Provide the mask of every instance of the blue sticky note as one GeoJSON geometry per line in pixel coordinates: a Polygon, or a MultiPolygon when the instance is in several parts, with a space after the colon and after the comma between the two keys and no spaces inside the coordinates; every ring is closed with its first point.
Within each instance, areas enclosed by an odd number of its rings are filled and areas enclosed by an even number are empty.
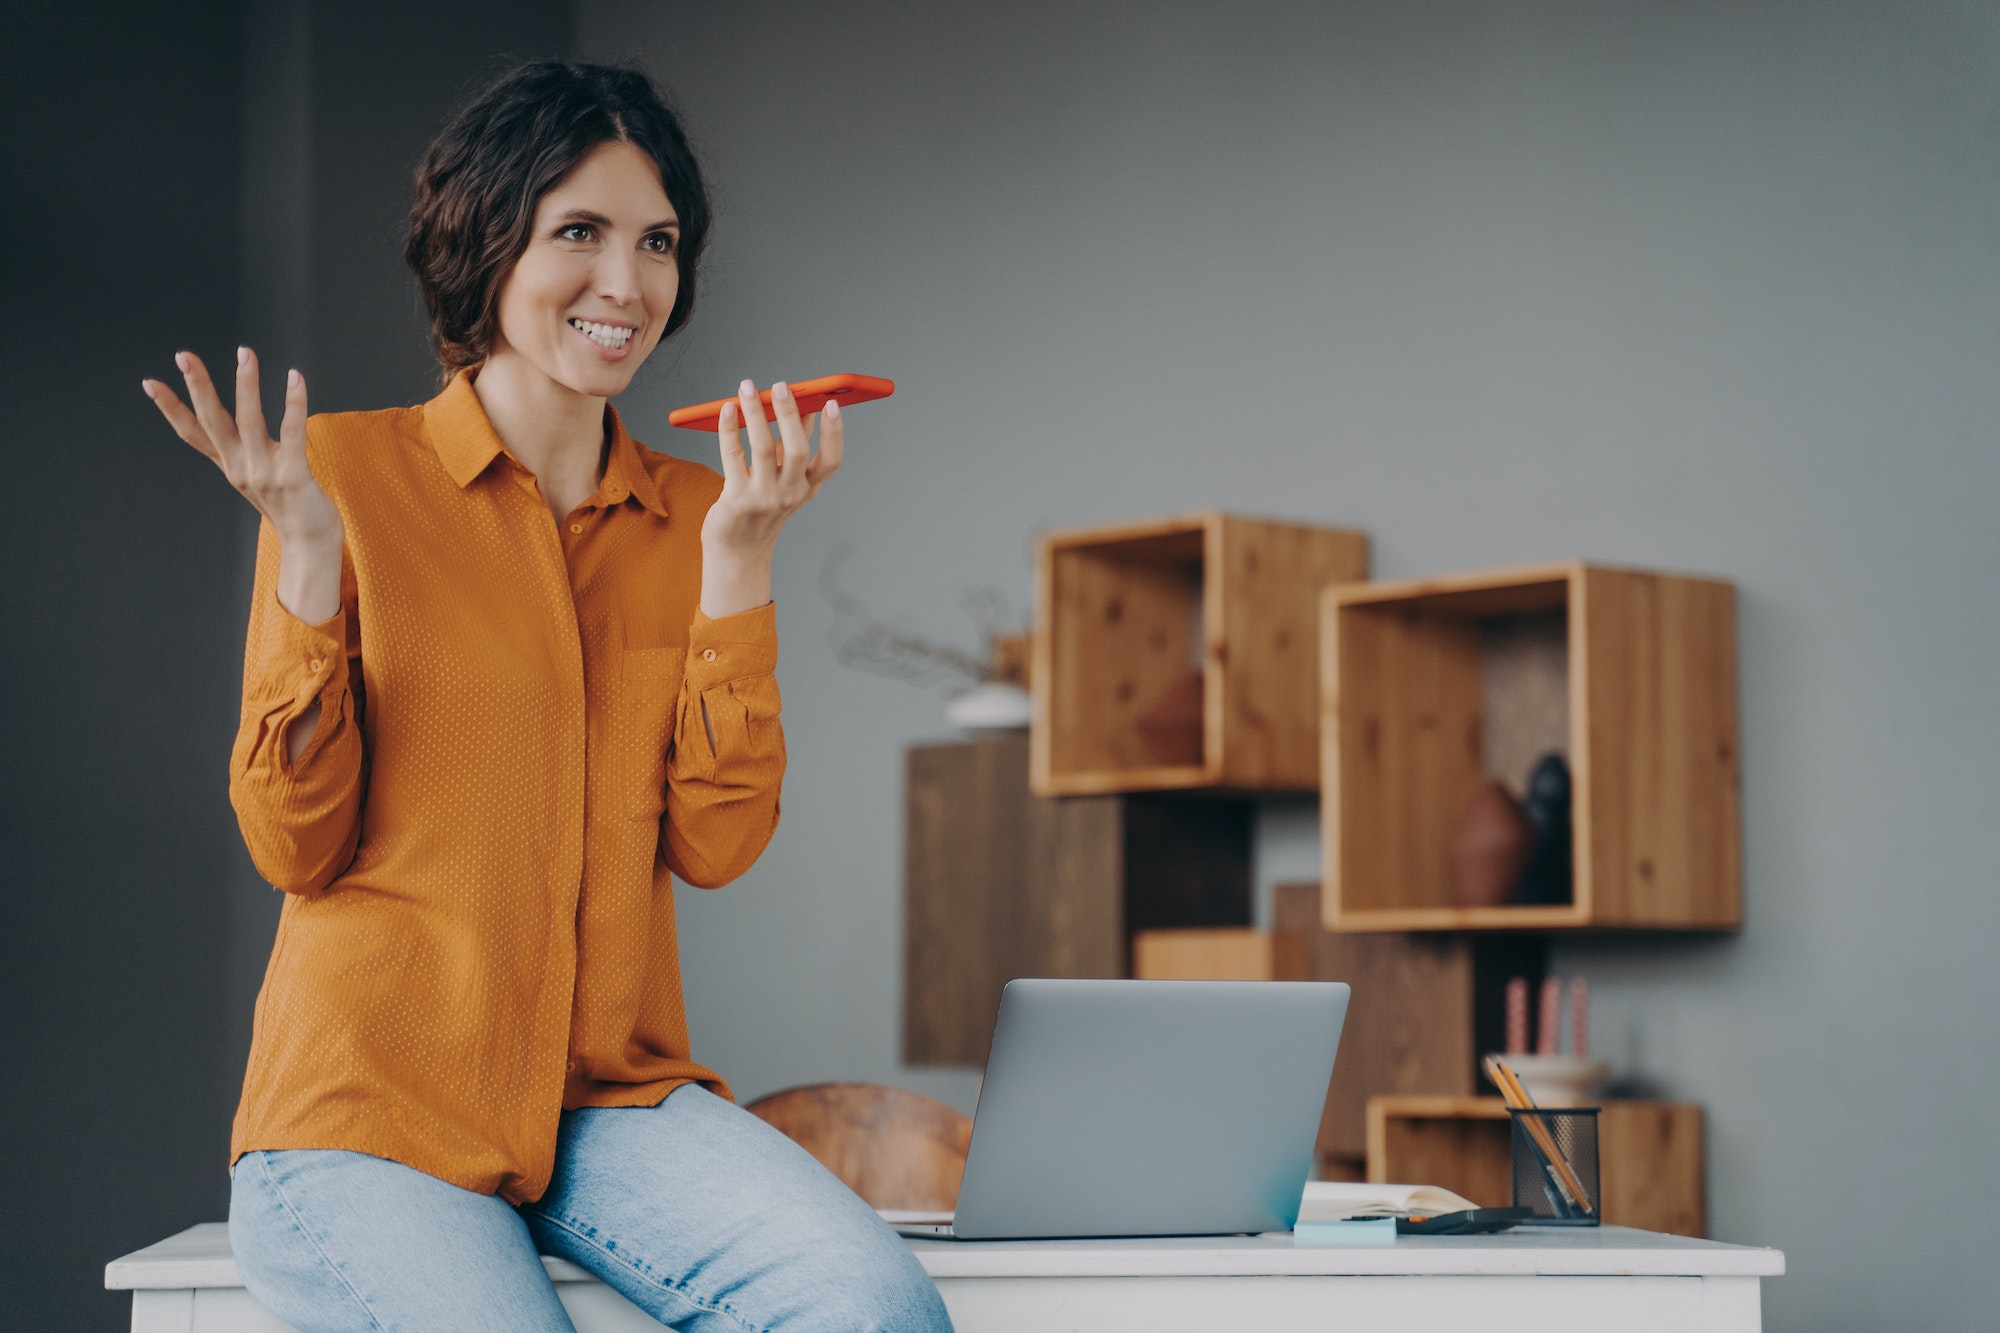
{"type": "Polygon", "coordinates": [[[1389,1245],[1395,1242],[1397,1234],[1395,1218],[1304,1222],[1296,1224],[1293,1234],[1295,1245],[1361,1246],[1366,1245],[1389,1245]]]}

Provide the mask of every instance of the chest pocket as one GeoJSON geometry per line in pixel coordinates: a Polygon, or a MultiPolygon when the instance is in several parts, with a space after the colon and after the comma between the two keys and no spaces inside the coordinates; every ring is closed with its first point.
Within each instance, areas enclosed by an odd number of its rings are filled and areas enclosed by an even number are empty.
{"type": "Polygon", "coordinates": [[[634,819],[657,819],[663,810],[668,751],[675,735],[676,711],[686,654],[685,647],[628,649],[621,651],[619,683],[610,730],[621,773],[620,787],[634,819]]]}
{"type": "Polygon", "coordinates": [[[621,692],[632,698],[655,697],[664,694],[670,699],[678,693],[687,650],[683,647],[663,647],[659,648],[626,648],[621,653],[621,692]]]}

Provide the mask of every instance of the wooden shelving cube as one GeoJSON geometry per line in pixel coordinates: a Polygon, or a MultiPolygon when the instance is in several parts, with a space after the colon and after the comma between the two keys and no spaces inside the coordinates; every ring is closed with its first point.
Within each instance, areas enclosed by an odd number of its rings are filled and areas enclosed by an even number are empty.
{"type": "Polygon", "coordinates": [[[1329,587],[1321,606],[1323,910],[1328,929],[1347,931],[1652,929],[1733,930],[1740,926],[1736,662],[1733,587],[1726,582],[1573,563],[1420,580],[1329,587]],[[1529,763],[1543,749],[1565,752],[1573,776],[1573,895],[1569,903],[1468,908],[1453,904],[1446,876],[1446,846],[1453,822],[1482,782],[1495,776],[1520,789],[1529,763]]]}
{"type": "Polygon", "coordinates": [[[1368,543],[1361,532],[1204,513],[1134,524],[1044,535],[1039,546],[1033,671],[1033,787],[1042,796],[1176,789],[1228,792],[1311,791],[1318,785],[1317,596],[1324,585],[1367,577],[1368,543]]]}
{"type": "MultiPolygon", "coordinates": [[[[1488,1208],[1512,1203],[1511,1127],[1504,1103],[1499,1097],[1381,1096],[1368,1100],[1367,1178],[1374,1182],[1438,1184],[1488,1208]]],[[[1599,1123],[1601,1218],[1604,1223],[1695,1237],[1705,1236],[1703,1108],[1693,1103],[1612,1100],[1603,1103],[1599,1123]]]]}
{"type": "Polygon", "coordinates": [[[1129,977],[1132,937],[1150,929],[1208,925],[1243,926],[1251,921],[1251,806],[1244,802],[1191,800],[1154,795],[1040,799],[1028,787],[1029,744],[1024,736],[912,747],[906,755],[904,1061],[913,1065],[984,1066],[1003,986],[1016,977],[1129,977]]]}

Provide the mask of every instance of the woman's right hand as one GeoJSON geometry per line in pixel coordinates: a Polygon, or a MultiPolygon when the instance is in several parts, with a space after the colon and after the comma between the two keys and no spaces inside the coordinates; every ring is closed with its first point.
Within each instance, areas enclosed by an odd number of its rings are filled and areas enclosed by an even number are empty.
{"type": "Polygon", "coordinates": [[[189,351],[174,357],[185,378],[192,410],[162,381],[143,379],[141,387],[182,440],[208,457],[271,524],[280,544],[279,602],[294,616],[310,625],[325,622],[339,610],[340,571],[345,531],[337,509],[311,473],[306,450],[306,387],[296,369],[288,377],[283,418],[277,440],[270,439],[261,405],[257,358],[248,348],[239,348],[236,381],[236,410],[233,416],[225,409],[202,362],[189,351]]]}

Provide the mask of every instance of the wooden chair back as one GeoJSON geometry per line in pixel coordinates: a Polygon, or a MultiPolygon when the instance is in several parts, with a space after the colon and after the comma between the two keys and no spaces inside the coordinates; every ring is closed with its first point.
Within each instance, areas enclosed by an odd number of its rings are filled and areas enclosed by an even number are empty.
{"type": "Polygon", "coordinates": [[[772,1093],[744,1107],[800,1144],[874,1208],[946,1211],[954,1208],[971,1135],[971,1120],[942,1102],[911,1090],[876,1084],[837,1082],[801,1086],[772,1093]]]}

